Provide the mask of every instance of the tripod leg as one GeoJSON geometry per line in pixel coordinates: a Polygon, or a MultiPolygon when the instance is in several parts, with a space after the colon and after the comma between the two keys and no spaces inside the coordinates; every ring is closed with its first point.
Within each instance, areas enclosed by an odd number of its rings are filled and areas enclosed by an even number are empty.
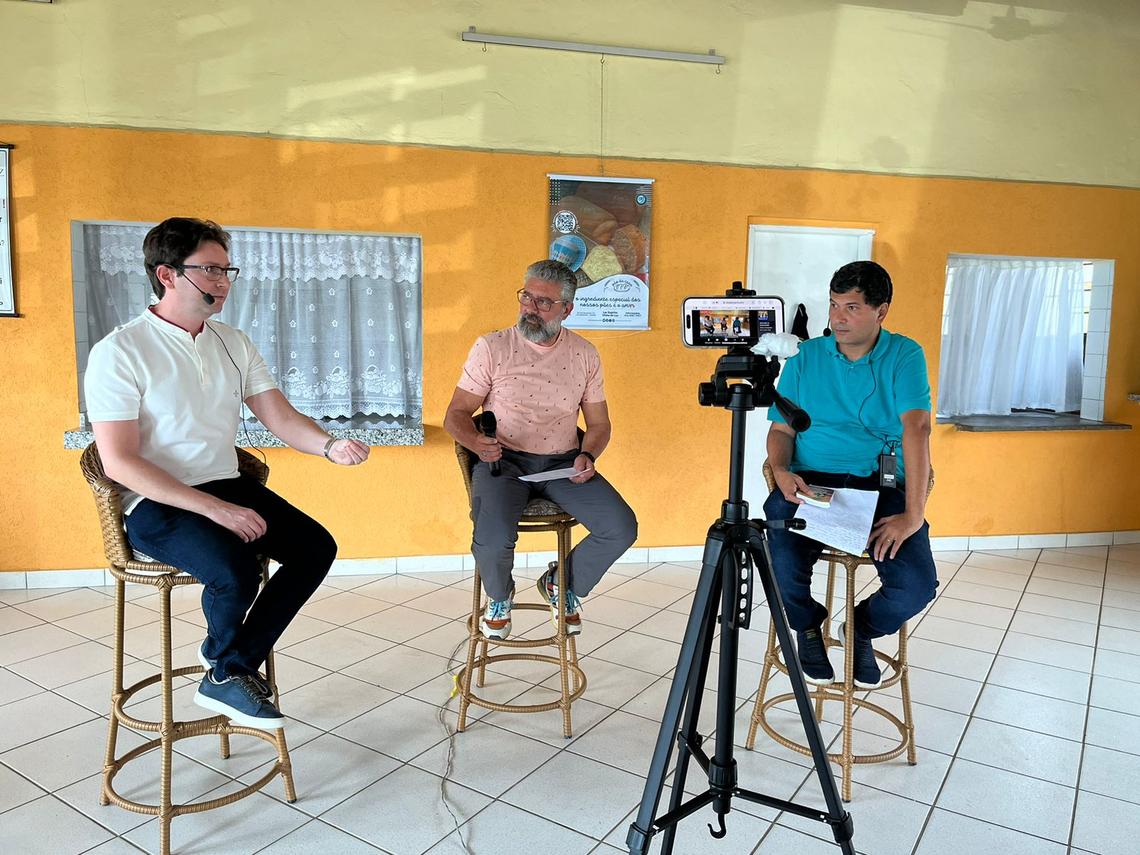
{"type": "Polygon", "coordinates": [[[845,855],[855,855],[851,840],[853,825],[850,816],[843,808],[818,724],[795,650],[779,590],[771,568],[771,561],[766,540],[758,533],[750,538],[749,546],[755,567],[762,584],[788,671],[789,678],[821,788],[835,840],[845,855]]]}
{"type": "Polygon", "coordinates": [[[717,714],[714,757],[709,761],[708,774],[710,790],[714,797],[711,805],[719,818],[719,830],[709,829],[714,838],[725,837],[724,816],[731,811],[731,802],[737,786],[737,764],[733,758],[734,746],[739,629],[742,619],[746,618],[750,597],[743,603],[741,599],[742,584],[750,582],[747,555],[743,546],[730,544],[721,554],[721,603],[720,608],[721,624],[717,714]]]}
{"type": "MultiPolygon", "coordinates": [[[[669,812],[675,811],[680,805],[684,797],[688,766],[691,756],[690,745],[695,744],[698,736],[697,729],[711,655],[712,639],[718,611],[718,594],[722,594],[725,577],[723,564],[732,560],[732,551],[717,540],[720,545],[719,553],[709,554],[707,548],[705,560],[717,567],[715,584],[709,598],[697,645],[697,660],[694,667],[690,666],[686,691],[686,707],[681,726],[677,762],[672,785],[669,812]]],[[[672,855],[676,832],[676,823],[672,823],[663,830],[661,855],[672,855]]],[[[727,660],[722,658],[720,665],[722,674],[727,662],[731,662],[735,675],[735,659],[727,660]]],[[[723,817],[720,825],[723,832],[723,817]]]]}
{"type": "MultiPolygon", "coordinates": [[[[694,694],[699,698],[703,686],[694,686],[698,652],[711,644],[712,630],[710,625],[715,614],[720,578],[720,557],[724,539],[714,525],[706,542],[703,564],[657,740],[637,818],[630,828],[626,840],[630,855],[643,855],[647,853],[674,741],[678,733],[683,705],[687,707],[686,724],[695,729],[695,716],[699,711],[699,701],[689,696],[694,694]]],[[[682,796],[684,774],[675,777],[671,804],[682,796]],[[681,780],[681,791],[676,789],[677,777],[681,780]]]]}

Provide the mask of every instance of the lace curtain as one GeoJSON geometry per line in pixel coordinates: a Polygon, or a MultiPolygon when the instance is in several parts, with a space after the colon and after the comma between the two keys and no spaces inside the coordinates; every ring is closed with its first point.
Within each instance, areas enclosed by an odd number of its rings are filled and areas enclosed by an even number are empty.
{"type": "MultiPolygon", "coordinates": [[[[414,419],[422,418],[421,243],[412,237],[233,230],[230,257],[242,272],[219,318],[247,333],[264,357],[287,399],[300,411],[314,418],[339,418],[360,413],[414,419]]],[[[89,339],[92,343],[145,308],[150,292],[143,267],[142,240],[150,226],[87,226],[83,227],[87,259],[89,339]]]]}
{"type": "Polygon", "coordinates": [[[1081,262],[1049,259],[993,259],[959,258],[949,260],[947,279],[948,300],[943,325],[937,413],[941,415],[1010,414],[1013,409],[1041,408],[1060,412],[1080,409],[1083,355],[1083,271],[1081,262]]]}

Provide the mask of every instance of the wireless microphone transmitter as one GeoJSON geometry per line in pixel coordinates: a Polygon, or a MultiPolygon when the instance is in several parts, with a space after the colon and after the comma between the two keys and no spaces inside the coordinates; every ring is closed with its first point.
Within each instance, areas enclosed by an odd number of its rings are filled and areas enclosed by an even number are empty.
{"type": "Polygon", "coordinates": [[[880,479],[880,486],[885,487],[895,487],[897,484],[897,459],[893,453],[884,453],[879,456],[880,479]]]}

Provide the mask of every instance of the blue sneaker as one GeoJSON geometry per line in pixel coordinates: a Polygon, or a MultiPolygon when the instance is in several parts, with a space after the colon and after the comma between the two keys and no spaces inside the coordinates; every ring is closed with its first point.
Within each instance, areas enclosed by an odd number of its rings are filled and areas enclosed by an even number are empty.
{"type": "Polygon", "coordinates": [[[802,673],[806,682],[815,686],[830,686],[834,681],[834,670],[828,658],[826,645],[820,628],[815,627],[802,631],[797,631],[797,653],[802,673]]]}
{"type": "MultiPolygon", "coordinates": [[[[263,697],[269,699],[273,698],[274,693],[267,680],[260,673],[252,675],[249,675],[261,692],[263,697]]],[[[207,657],[204,651],[206,642],[204,640],[198,651],[198,660],[207,673],[211,673],[218,662],[207,657]]]]}
{"type": "MultiPolygon", "coordinates": [[[[856,687],[863,689],[878,689],[882,683],[882,674],[876,659],[871,640],[860,635],[856,627],[854,634],[854,642],[853,649],[849,655],[853,655],[853,681],[856,687]]],[[[838,639],[841,645],[845,643],[846,637],[846,622],[840,625],[838,639]]]]}
{"type": "Polygon", "coordinates": [[[262,695],[259,685],[250,675],[238,675],[229,677],[219,682],[214,680],[212,672],[206,672],[194,697],[195,704],[224,715],[237,724],[265,730],[281,729],[285,723],[285,719],[272,702],[262,695]]]}
{"type": "MultiPolygon", "coordinates": [[[[540,577],[537,584],[540,595],[545,596],[551,607],[551,622],[557,625],[559,603],[558,599],[557,574],[558,565],[555,561],[549,563],[547,573],[540,577]]],[[[580,608],[581,604],[579,598],[570,590],[566,590],[565,617],[567,635],[577,635],[581,633],[582,627],[580,608]]]]}
{"type": "Polygon", "coordinates": [[[513,598],[514,592],[513,587],[506,600],[489,600],[480,622],[480,630],[485,637],[492,639],[504,640],[509,637],[511,626],[511,613],[513,606],[513,598]]]}

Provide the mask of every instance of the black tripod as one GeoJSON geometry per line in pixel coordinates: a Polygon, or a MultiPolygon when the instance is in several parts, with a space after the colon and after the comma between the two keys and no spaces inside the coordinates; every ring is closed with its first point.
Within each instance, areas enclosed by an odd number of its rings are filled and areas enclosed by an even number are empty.
{"type": "Polygon", "coordinates": [[[708,827],[714,839],[726,835],[725,819],[734,797],[827,823],[844,855],[854,855],[852,817],[843,809],[803,678],[771,566],[765,530],[778,525],[801,529],[803,521],[794,519],[779,523],[748,519],[748,504],[742,499],[747,411],[774,403],[797,433],[810,427],[810,418],[774,390],[779,361],[756,356],[744,347],[734,347],[719,360],[711,382],[700,384],[699,399],[702,406],[721,406],[732,411],[729,495],[706,539],[702,568],[637,819],[630,828],[626,841],[630,855],[646,855],[652,835],[663,830],[662,855],[671,855],[677,823],[710,803],[718,815],[719,828],[708,827]],[[737,668],[738,631],[749,626],[752,604],[751,568],[756,567],[770,610],[827,808],[827,812],[739,788],[733,750],[737,668]],[[704,739],[696,730],[719,605],[721,626],[715,752],[711,760],[702,747],[704,739]],[[709,779],[709,790],[682,803],[689,758],[695,758],[709,779]],[[675,737],[679,751],[668,812],[655,819],[675,737]],[[728,385],[728,378],[742,378],[750,382],[728,385]]]}

